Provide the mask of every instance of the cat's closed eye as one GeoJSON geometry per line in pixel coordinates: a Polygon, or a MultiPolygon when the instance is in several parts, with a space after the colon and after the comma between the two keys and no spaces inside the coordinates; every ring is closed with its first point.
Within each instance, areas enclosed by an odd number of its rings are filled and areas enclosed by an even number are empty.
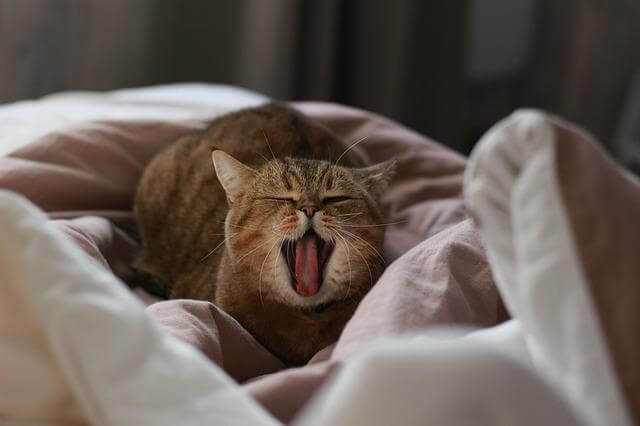
{"type": "Polygon", "coordinates": [[[346,196],[332,196],[328,197],[324,197],[321,202],[324,204],[331,204],[338,203],[344,201],[346,201],[352,199],[352,197],[346,196]]]}
{"type": "Polygon", "coordinates": [[[260,198],[260,200],[277,201],[282,201],[292,203],[296,202],[295,201],[295,199],[291,197],[262,197],[264,198],[260,198]]]}

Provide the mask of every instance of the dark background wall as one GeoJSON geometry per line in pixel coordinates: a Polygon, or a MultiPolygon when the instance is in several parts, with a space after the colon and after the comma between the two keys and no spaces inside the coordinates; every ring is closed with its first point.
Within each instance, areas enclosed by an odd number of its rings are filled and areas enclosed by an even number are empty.
{"type": "Polygon", "coordinates": [[[479,135],[495,122],[519,106],[543,107],[584,125],[615,150],[614,138],[630,94],[632,77],[640,68],[640,3],[636,0],[469,0],[440,1],[418,0],[223,0],[217,1],[135,0],[0,0],[0,104],[69,89],[102,90],[179,81],[219,82],[244,86],[281,99],[316,99],[346,103],[386,114],[463,152],[468,152],[479,135]]]}

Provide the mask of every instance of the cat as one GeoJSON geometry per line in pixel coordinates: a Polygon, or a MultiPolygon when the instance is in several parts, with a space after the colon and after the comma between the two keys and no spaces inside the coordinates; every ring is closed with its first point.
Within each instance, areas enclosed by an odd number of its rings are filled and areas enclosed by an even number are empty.
{"type": "Polygon", "coordinates": [[[172,299],[187,298],[211,301],[236,319],[263,345],[288,365],[303,365],[318,351],[336,341],[361,299],[376,281],[384,268],[381,253],[385,227],[380,198],[390,182],[395,165],[392,161],[366,167],[356,149],[349,149],[328,129],[287,105],[272,103],[231,113],[217,119],[205,130],[181,138],[156,155],[144,170],[135,196],[134,209],[142,246],[134,266],[146,278],[144,288],[172,299]]]}

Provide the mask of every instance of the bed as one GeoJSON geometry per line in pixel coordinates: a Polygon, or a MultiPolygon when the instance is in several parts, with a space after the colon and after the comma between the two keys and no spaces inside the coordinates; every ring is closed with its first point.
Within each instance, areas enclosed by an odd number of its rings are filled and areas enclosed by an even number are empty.
{"type": "Polygon", "coordinates": [[[131,259],[137,247],[131,207],[133,192],[143,167],[155,153],[181,135],[200,128],[220,114],[267,101],[262,95],[226,85],[181,84],[101,93],[67,93],[0,107],[0,230],[0,281],[4,295],[0,301],[0,418],[18,424],[280,424],[494,424],[504,418],[515,424],[632,424],[638,413],[638,338],[630,332],[640,301],[632,279],[640,274],[631,256],[640,237],[623,226],[640,210],[637,181],[616,166],[583,131],[538,111],[519,111],[486,133],[470,160],[384,117],[341,105],[301,101],[293,106],[329,127],[347,142],[368,136],[363,148],[370,163],[395,157],[400,171],[382,200],[390,223],[383,247],[387,270],[361,304],[335,344],[321,351],[304,367],[287,368],[215,305],[197,300],[158,301],[128,286],[132,281],[131,259]],[[614,235],[624,249],[610,251],[602,235],[614,235]],[[599,215],[598,193],[609,201],[607,216],[599,215]],[[580,190],[589,176],[590,191],[580,190]]]}

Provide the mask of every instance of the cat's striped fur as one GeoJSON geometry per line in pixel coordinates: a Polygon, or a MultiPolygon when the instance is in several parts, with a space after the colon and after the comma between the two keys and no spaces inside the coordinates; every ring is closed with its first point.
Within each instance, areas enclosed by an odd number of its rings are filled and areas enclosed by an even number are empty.
{"type": "Polygon", "coordinates": [[[355,150],[345,151],[346,145],[327,129],[287,106],[270,104],[261,107],[239,111],[219,118],[207,130],[182,138],[157,155],[145,170],[136,195],[135,210],[142,247],[135,265],[141,274],[152,278],[156,286],[161,282],[168,298],[192,298],[212,301],[233,316],[265,346],[288,364],[303,364],[316,352],[336,340],[358,303],[382,272],[381,251],[384,229],[379,197],[391,176],[393,165],[387,163],[367,168],[355,150]],[[333,162],[343,154],[338,165],[333,162]]]}

